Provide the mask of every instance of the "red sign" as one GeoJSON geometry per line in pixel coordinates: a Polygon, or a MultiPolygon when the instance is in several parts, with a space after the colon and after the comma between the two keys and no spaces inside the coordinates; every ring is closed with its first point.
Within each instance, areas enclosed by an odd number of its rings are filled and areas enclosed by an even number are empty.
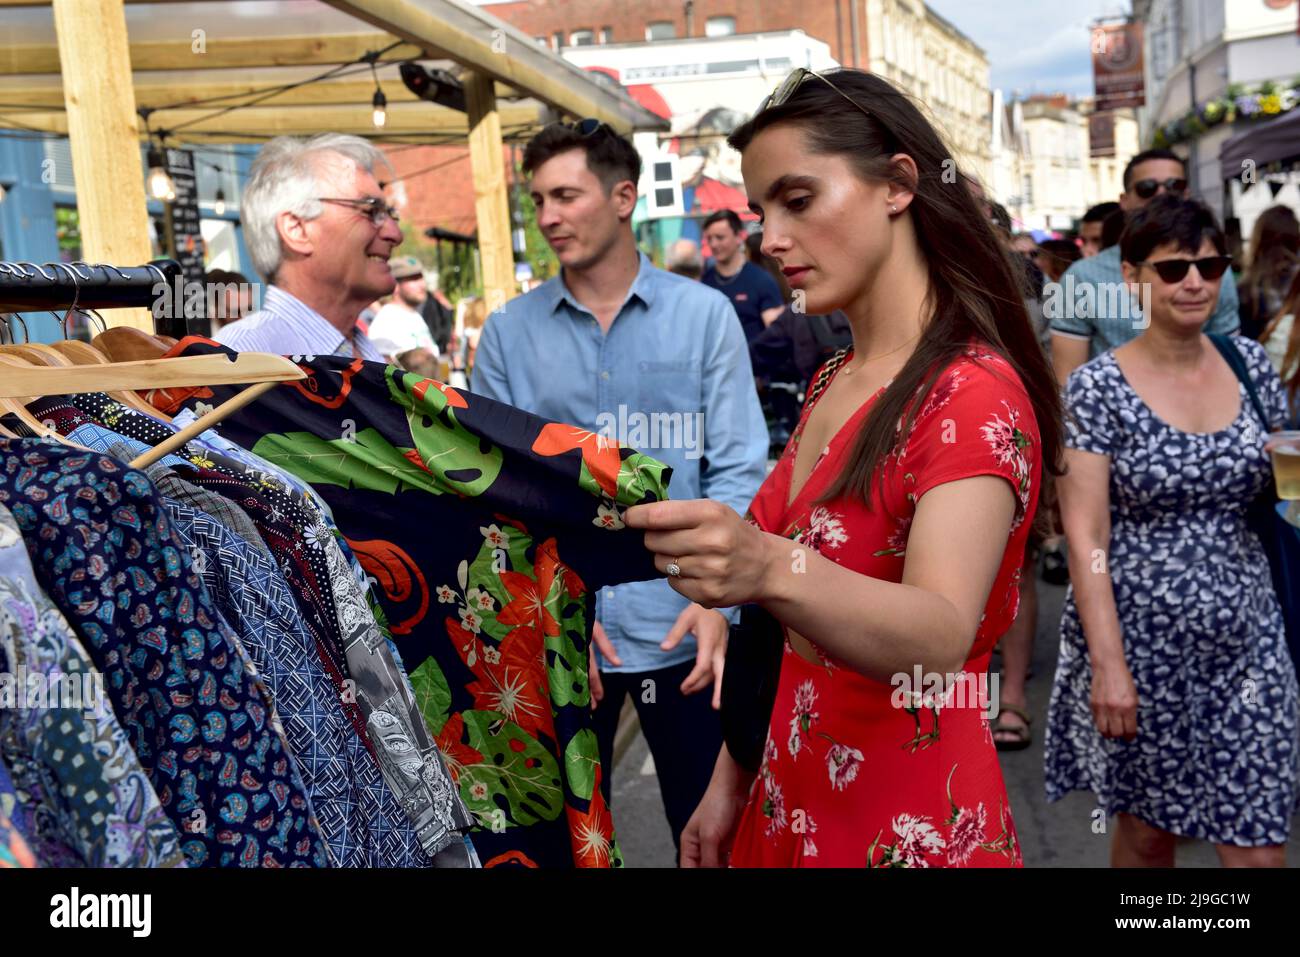
{"type": "Polygon", "coordinates": [[[1119,108],[1144,106],[1143,38],[1142,23],[1130,23],[1095,26],[1092,31],[1092,52],[1094,73],[1095,109],[1099,112],[1119,108]]]}

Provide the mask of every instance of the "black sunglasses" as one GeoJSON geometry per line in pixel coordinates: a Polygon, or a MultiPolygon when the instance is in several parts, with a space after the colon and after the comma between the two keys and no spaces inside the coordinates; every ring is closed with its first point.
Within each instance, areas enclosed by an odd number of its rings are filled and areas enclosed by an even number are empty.
{"type": "Polygon", "coordinates": [[[1194,260],[1182,259],[1172,259],[1140,262],[1135,264],[1139,266],[1148,265],[1154,268],[1162,281],[1168,284],[1180,283],[1187,276],[1190,266],[1195,265],[1201,278],[1207,281],[1215,281],[1222,277],[1231,263],[1231,256],[1214,256],[1194,260]]]}
{"type": "Polygon", "coordinates": [[[805,68],[795,68],[773,92],[764,98],[754,115],[755,117],[770,108],[778,107],[786,103],[809,77],[816,77],[868,117],[875,117],[872,113],[837,87],[832,81],[822,74],[805,68]]]}
{"type": "Polygon", "coordinates": [[[573,130],[579,134],[582,138],[590,138],[605,129],[614,132],[604,122],[594,118],[585,118],[574,123],[568,124],[568,128],[573,130]]]}
{"type": "Polygon", "coordinates": [[[1180,195],[1187,189],[1188,181],[1183,178],[1169,178],[1162,181],[1151,179],[1144,179],[1136,182],[1132,187],[1137,196],[1143,199],[1148,199],[1156,195],[1161,187],[1173,194],[1180,195]]]}

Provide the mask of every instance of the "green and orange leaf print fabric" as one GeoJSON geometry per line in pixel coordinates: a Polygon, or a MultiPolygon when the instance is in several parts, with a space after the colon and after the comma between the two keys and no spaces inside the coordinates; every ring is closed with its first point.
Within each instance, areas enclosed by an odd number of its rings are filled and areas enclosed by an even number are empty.
{"type": "MultiPolygon", "coordinates": [[[[600,793],[601,768],[591,717],[587,667],[595,590],[606,585],[658,577],[640,533],[624,528],[621,515],[628,506],[666,498],[671,468],[586,430],[540,417],[382,364],[331,357],[297,357],[308,378],[281,386],[221,423],[221,434],[311,484],[330,506],[335,521],[370,577],[382,611],[410,675],[418,705],[477,824],[471,837],[485,866],[604,867],[622,864],[609,811],[600,793]]],[[[184,402],[217,404],[235,393],[233,386],[198,391],[184,402]]],[[[187,339],[172,353],[190,355],[225,350],[205,340],[187,339]]]]}

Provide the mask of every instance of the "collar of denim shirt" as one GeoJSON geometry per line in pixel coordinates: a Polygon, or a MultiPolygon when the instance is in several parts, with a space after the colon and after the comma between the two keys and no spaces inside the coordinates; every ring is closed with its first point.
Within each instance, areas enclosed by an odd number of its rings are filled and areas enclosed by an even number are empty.
{"type": "MultiPolygon", "coordinates": [[[[621,314],[627,303],[635,295],[647,309],[652,308],[654,304],[657,271],[646,254],[638,249],[639,264],[638,271],[628,292],[616,315],[621,314]]],[[[591,311],[576,300],[567,286],[562,269],[556,277],[546,284],[549,308],[552,313],[563,303],[567,303],[573,310],[591,315],[591,311]]]]}

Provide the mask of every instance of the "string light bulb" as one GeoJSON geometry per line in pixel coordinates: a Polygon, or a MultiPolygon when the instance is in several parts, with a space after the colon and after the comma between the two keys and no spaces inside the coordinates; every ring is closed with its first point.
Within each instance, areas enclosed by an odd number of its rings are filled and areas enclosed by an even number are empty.
{"type": "Polygon", "coordinates": [[[386,123],[386,99],[381,89],[376,89],[372,100],[373,112],[372,116],[373,124],[376,128],[383,128],[386,123]]]}
{"type": "Polygon", "coordinates": [[[214,207],[214,211],[217,216],[223,216],[226,210],[226,201],[224,191],[219,187],[216,192],[214,207]]]}
{"type": "Polygon", "coordinates": [[[158,200],[169,201],[175,198],[175,192],[174,185],[165,167],[161,150],[156,147],[150,147],[147,156],[148,168],[148,190],[151,197],[158,200]]]}

